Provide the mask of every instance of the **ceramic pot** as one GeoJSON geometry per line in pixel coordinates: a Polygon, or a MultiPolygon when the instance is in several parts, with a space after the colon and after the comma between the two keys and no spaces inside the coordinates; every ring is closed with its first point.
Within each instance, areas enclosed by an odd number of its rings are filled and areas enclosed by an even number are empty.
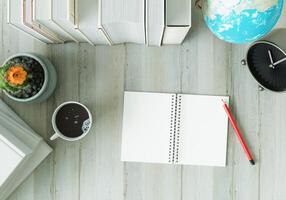
{"type": "Polygon", "coordinates": [[[14,101],[26,103],[38,103],[43,101],[49,98],[53,92],[56,86],[57,80],[57,75],[54,67],[52,63],[45,57],[44,56],[33,53],[18,53],[6,59],[2,66],[10,60],[17,57],[21,57],[23,56],[32,58],[39,62],[44,72],[44,82],[41,89],[34,96],[27,98],[18,98],[8,93],[8,92],[4,90],[5,95],[14,100],[14,101]]]}

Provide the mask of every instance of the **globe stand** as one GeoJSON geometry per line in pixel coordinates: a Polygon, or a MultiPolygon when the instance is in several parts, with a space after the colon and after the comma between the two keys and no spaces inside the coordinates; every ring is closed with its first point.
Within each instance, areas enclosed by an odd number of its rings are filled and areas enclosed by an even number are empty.
{"type": "Polygon", "coordinates": [[[196,0],[195,3],[195,7],[199,9],[202,9],[202,0],[196,0]]]}

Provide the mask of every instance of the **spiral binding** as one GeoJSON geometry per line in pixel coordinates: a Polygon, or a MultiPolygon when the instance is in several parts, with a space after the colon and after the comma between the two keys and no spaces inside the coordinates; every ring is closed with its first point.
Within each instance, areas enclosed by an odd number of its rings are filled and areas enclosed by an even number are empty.
{"type": "Polygon", "coordinates": [[[174,152],[175,144],[174,139],[175,141],[176,124],[176,111],[177,97],[174,93],[174,95],[172,95],[171,110],[170,128],[170,132],[169,147],[169,160],[168,158],[169,163],[173,163],[174,161],[174,152]]]}
{"type": "Polygon", "coordinates": [[[175,162],[178,163],[179,155],[179,150],[180,136],[180,132],[181,116],[181,108],[182,96],[180,95],[179,94],[177,98],[176,109],[177,109],[176,116],[176,125],[175,138],[176,136],[175,141],[175,154],[176,152],[175,158],[175,162]]]}
{"type": "Polygon", "coordinates": [[[169,163],[178,163],[179,155],[179,147],[180,133],[181,113],[181,106],[182,96],[180,95],[172,95],[171,111],[170,128],[169,150],[169,160],[168,158],[169,163]]]}

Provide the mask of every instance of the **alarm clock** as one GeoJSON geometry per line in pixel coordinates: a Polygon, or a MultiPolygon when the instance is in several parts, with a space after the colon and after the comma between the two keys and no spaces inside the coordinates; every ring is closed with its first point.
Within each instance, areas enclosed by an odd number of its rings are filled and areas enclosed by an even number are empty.
{"type": "Polygon", "coordinates": [[[267,89],[276,92],[281,92],[286,90],[286,55],[284,51],[280,47],[273,43],[268,41],[256,41],[249,47],[246,55],[246,59],[243,59],[242,62],[243,65],[247,65],[250,72],[254,78],[260,85],[259,90],[267,89]]]}

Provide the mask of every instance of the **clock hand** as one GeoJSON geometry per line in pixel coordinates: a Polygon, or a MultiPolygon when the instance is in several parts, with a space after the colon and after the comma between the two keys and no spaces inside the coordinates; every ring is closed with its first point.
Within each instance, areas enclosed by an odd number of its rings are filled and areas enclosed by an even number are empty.
{"type": "Polygon", "coordinates": [[[284,58],[279,60],[272,64],[274,66],[279,64],[285,61],[286,61],[286,57],[284,57],[284,58]]]}
{"type": "Polygon", "coordinates": [[[273,65],[273,58],[270,50],[268,50],[268,54],[270,59],[271,64],[273,65]]]}
{"type": "Polygon", "coordinates": [[[269,66],[269,67],[274,69],[274,67],[273,58],[270,50],[268,50],[268,54],[270,59],[270,63],[271,63],[269,66]]]}

